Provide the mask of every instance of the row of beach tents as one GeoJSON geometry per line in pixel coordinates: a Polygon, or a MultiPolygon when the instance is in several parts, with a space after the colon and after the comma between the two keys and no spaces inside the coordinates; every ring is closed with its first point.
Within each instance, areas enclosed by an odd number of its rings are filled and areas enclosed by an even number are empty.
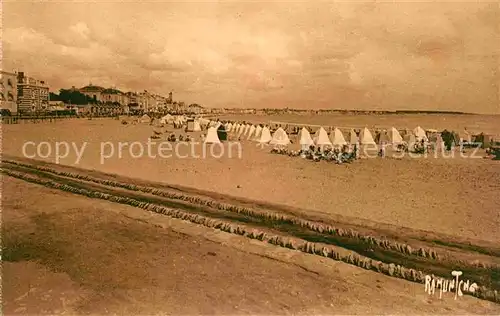
{"type": "MultiPolygon", "coordinates": [[[[397,129],[393,127],[378,134],[374,137],[368,128],[362,128],[358,135],[352,128],[349,132],[347,139],[339,128],[334,128],[329,135],[323,127],[318,128],[313,137],[307,128],[303,127],[299,134],[299,144],[307,146],[330,146],[334,147],[352,144],[367,145],[374,145],[383,143],[396,145],[421,141],[428,142],[428,138],[425,131],[420,127],[415,128],[412,133],[406,133],[410,136],[405,140],[397,129]]],[[[281,145],[285,146],[291,143],[289,137],[284,129],[280,127],[272,134],[270,130],[267,126],[263,127],[246,124],[238,124],[226,123],[225,130],[240,137],[244,137],[262,143],[268,143],[272,145],[281,145]]]]}
{"type": "MultiPolygon", "coordinates": [[[[405,144],[410,144],[418,142],[429,142],[428,133],[434,133],[437,137],[437,141],[440,141],[440,135],[437,131],[431,130],[426,131],[418,125],[413,131],[405,130],[402,135],[396,128],[392,127],[387,130],[383,130],[373,135],[367,127],[363,128],[357,133],[354,129],[350,129],[346,135],[338,128],[334,128],[329,135],[323,127],[319,127],[312,137],[310,131],[304,127],[300,130],[298,137],[299,144],[305,146],[325,146],[340,147],[346,145],[366,145],[389,144],[396,145],[405,144]]],[[[239,139],[244,138],[261,143],[268,143],[272,145],[278,145],[285,146],[291,143],[290,139],[286,131],[281,126],[272,133],[268,126],[227,122],[223,124],[219,121],[210,120],[205,118],[192,118],[182,115],[172,115],[168,114],[157,120],[161,124],[169,124],[186,125],[186,130],[190,132],[197,132],[207,129],[207,134],[205,138],[205,143],[220,143],[221,139],[225,141],[226,137],[219,137],[223,134],[229,133],[239,139]]],[[[460,142],[472,142],[472,136],[466,131],[460,134],[460,142]]],[[[154,121],[146,114],[138,120],[143,123],[149,123],[154,121]]]]}

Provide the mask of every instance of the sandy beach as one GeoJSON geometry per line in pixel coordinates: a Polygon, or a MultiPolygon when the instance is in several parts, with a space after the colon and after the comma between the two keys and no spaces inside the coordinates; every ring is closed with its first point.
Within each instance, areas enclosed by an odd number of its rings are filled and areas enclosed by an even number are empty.
{"type": "Polygon", "coordinates": [[[454,301],[452,294],[441,299],[424,293],[423,285],[411,283],[340,263],[330,262],[316,256],[294,252],[251,240],[158,215],[152,215],[132,207],[80,197],[13,179],[4,179],[3,193],[6,198],[3,206],[4,244],[8,246],[3,265],[4,313],[8,315],[46,314],[88,314],[92,315],[115,314],[269,314],[350,314],[383,313],[390,309],[393,313],[492,314],[498,312],[498,305],[466,296],[454,301]]]}
{"type": "MultiPolygon", "coordinates": [[[[392,225],[442,233],[460,237],[490,241],[500,241],[500,224],[499,173],[498,162],[480,158],[437,158],[363,159],[349,165],[336,165],[323,162],[315,163],[303,159],[271,154],[269,148],[258,148],[254,142],[243,140],[240,148],[226,146],[226,151],[221,158],[212,157],[208,153],[205,158],[188,157],[154,158],[144,153],[141,157],[133,158],[138,152],[130,152],[129,147],[124,147],[120,158],[118,147],[120,142],[141,142],[144,148],[155,127],[147,125],[122,125],[115,119],[65,121],[49,124],[39,124],[28,130],[22,125],[3,126],[3,153],[23,157],[22,147],[25,142],[74,142],[80,148],[88,141],[81,159],[76,165],[77,156],[73,150],[59,163],[87,169],[91,169],[159,182],[177,184],[230,195],[281,204],[322,213],[344,215],[392,225]],[[111,154],[110,147],[115,147],[113,155],[102,162],[101,155],[111,154]],[[101,153],[101,143],[113,144],[107,147],[101,153]]],[[[202,156],[202,145],[195,148],[195,155],[202,156]]],[[[55,162],[54,149],[51,156],[43,160],[55,162]]],[[[36,155],[35,149],[30,147],[30,155],[36,155]]],[[[187,146],[180,149],[188,155],[187,146]]],[[[175,130],[170,126],[159,130],[175,130]]]]}
{"type": "MultiPolygon", "coordinates": [[[[3,176],[5,241],[4,270],[5,312],[10,315],[31,313],[72,314],[144,313],[161,314],[216,314],[227,313],[250,314],[342,314],[391,313],[494,314],[500,310],[497,304],[468,296],[455,300],[450,292],[443,299],[425,293],[423,284],[410,282],[357,267],[348,262],[335,261],[265,243],[130,206],[80,196],[3,176]]],[[[445,273],[455,265],[492,289],[498,287],[495,273],[499,265],[500,187],[498,162],[483,158],[439,157],[367,158],[343,165],[272,154],[269,147],[256,146],[255,141],[243,140],[231,152],[227,142],[220,158],[202,155],[203,144],[194,146],[197,157],[186,147],[181,148],[188,157],[153,157],[145,152],[140,156],[129,150],[130,144],[139,142],[145,149],[149,137],[157,130],[163,133],[157,143],[164,141],[168,133],[186,134],[171,127],[154,127],[146,124],[126,125],[111,119],[80,119],[29,125],[4,125],[2,131],[4,168],[12,175],[23,172],[43,181],[60,181],[74,187],[119,196],[139,198],[138,194],[107,186],[94,186],[87,182],[14,165],[9,161],[32,164],[31,159],[55,163],[54,146],[59,142],[74,144],[67,156],[48,168],[126,183],[139,185],[164,185],[167,191],[210,196],[213,200],[295,215],[305,219],[313,219],[406,244],[416,249],[421,246],[431,249],[426,259],[396,255],[393,251],[359,252],[368,257],[399,264],[429,273],[445,273]],[[45,158],[37,157],[36,145],[46,141],[52,148],[52,154],[45,158]],[[129,146],[118,150],[120,142],[129,146]]],[[[287,233],[289,228],[263,223],[248,228],[287,233]]],[[[290,236],[313,239],[291,227],[290,236]]],[[[248,219],[228,216],[228,220],[247,224],[248,219]]],[[[157,198],[144,193],[141,198],[154,202],[157,198]]],[[[190,133],[198,141],[202,133],[190,133]]],[[[185,204],[193,211],[197,210],[195,204],[185,204]]]]}

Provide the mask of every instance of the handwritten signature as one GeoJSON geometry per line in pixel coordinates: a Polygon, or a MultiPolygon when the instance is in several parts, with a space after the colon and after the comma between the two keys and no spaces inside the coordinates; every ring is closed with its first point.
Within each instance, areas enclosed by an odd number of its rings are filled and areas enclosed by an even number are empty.
{"type": "Polygon", "coordinates": [[[459,296],[463,296],[463,293],[475,293],[479,286],[475,283],[470,284],[470,280],[460,280],[460,276],[464,273],[461,271],[452,271],[451,275],[455,278],[448,280],[441,278],[435,278],[434,276],[426,275],[425,278],[425,290],[429,295],[433,295],[436,289],[439,289],[439,298],[442,298],[442,294],[448,292],[455,292],[455,301],[459,296]]]}

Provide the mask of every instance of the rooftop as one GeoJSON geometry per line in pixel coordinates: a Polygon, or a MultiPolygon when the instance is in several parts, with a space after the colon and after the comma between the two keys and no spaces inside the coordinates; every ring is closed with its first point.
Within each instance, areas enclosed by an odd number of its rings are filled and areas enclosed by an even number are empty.
{"type": "Polygon", "coordinates": [[[81,88],[80,91],[91,92],[95,92],[93,91],[100,92],[106,89],[104,88],[99,86],[95,86],[95,85],[90,84],[86,86],[81,88]]]}
{"type": "Polygon", "coordinates": [[[110,88],[102,90],[102,93],[113,94],[123,94],[122,92],[114,88],[110,88]]]}

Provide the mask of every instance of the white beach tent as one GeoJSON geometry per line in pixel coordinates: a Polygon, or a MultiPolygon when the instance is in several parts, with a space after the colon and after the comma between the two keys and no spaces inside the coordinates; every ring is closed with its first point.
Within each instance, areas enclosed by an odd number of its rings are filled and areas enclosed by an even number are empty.
{"type": "Polygon", "coordinates": [[[413,131],[413,133],[418,141],[425,140],[423,141],[428,141],[428,139],[426,135],[425,130],[424,130],[419,126],[417,126],[413,131]]]}
{"type": "Polygon", "coordinates": [[[355,129],[351,129],[349,132],[349,144],[354,145],[359,143],[359,139],[355,131],[353,130],[355,129]]]}
{"type": "Polygon", "coordinates": [[[247,125],[242,125],[242,126],[239,132],[239,136],[244,136],[246,133],[247,129],[247,125]]]}
{"type": "Polygon", "coordinates": [[[250,134],[252,131],[252,129],[254,133],[255,129],[255,126],[253,124],[249,124],[249,127],[247,133],[248,131],[247,135],[251,135],[250,134]]]}
{"type": "Polygon", "coordinates": [[[402,144],[404,142],[402,137],[398,130],[396,128],[392,127],[391,128],[388,133],[388,137],[391,144],[396,145],[402,144]]]}
{"type": "Polygon", "coordinates": [[[303,127],[299,134],[299,144],[303,147],[308,147],[314,145],[314,142],[311,136],[309,131],[304,127],[303,127]]]}
{"type": "Polygon", "coordinates": [[[174,123],[177,124],[183,124],[184,122],[181,116],[176,116],[174,120],[174,123]]]}
{"type": "Polygon", "coordinates": [[[196,132],[201,131],[201,127],[199,121],[196,119],[192,120],[188,120],[187,123],[186,131],[191,132],[196,132]]]}
{"type": "Polygon", "coordinates": [[[149,123],[151,122],[151,118],[146,114],[145,114],[140,118],[140,122],[143,123],[149,123]]]}
{"type": "Polygon", "coordinates": [[[247,134],[248,139],[249,139],[254,136],[256,128],[253,124],[250,128],[248,135],[247,134]]]}
{"type": "Polygon", "coordinates": [[[272,138],[270,142],[271,145],[276,145],[285,146],[290,144],[291,143],[287,134],[284,130],[284,129],[280,127],[273,133],[272,138]]]}
{"type": "Polygon", "coordinates": [[[238,132],[238,137],[241,137],[243,135],[246,128],[246,126],[242,124],[239,129],[238,132]]]}
{"type": "Polygon", "coordinates": [[[210,122],[210,120],[204,118],[200,118],[199,120],[200,124],[201,125],[206,127],[210,122]]]}
{"type": "Polygon", "coordinates": [[[169,124],[173,123],[174,119],[172,115],[168,114],[164,116],[160,119],[160,123],[163,124],[169,124]]]}
{"type": "Polygon", "coordinates": [[[362,129],[359,136],[359,141],[361,145],[376,145],[376,143],[370,131],[366,127],[362,129]]]}
{"type": "Polygon", "coordinates": [[[315,134],[314,141],[317,146],[332,146],[332,144],[325,129],[322,127],[320,127],[316,132],[315,134]]]}
{"type": "Polygon", "coordinates": [[[347,145],[347,143],[344,137],[344,136],[340,130],[341,129],[335,128],[331,133],[331,139],[332,145],[337,147],[347,145]]]}
{"type": "Polygon", "coordinates": [[[195,132],[201,131],[201,128],[199,120],[195,119],[194,121],[194,125],[193,130],[195,132]]]}
{"type": "Polygon", "coordinates": [[[250,129],[250,125],[246,124],[247,125],[243,125],[243,132],[242,130],[241,135],[246,135],[247,133],[250,129]]]}
{"type": "Polygon", "coordinates": [[[259,140],[258,139],[260,136],[262,132],[262,128],[259,124],[256,128],[255,132],[254,136],[255,134],[255,140],[259,140]]]}
{"type": "Polygon", "coordinates": [[[204,143],[215,144],[219,144],[221,143],[218,137],[217,130],[215,127],[209,127],[207,133],[204,143]]]}
{"type": "Polygon", "coordinates": [[[262,130],[260,134],[261,135],[257,137],[257,142],[262,143],[269,143],[272,139],[272,137],[269,129],[266,125],[266,127],[262,128],[262,130]]]}

